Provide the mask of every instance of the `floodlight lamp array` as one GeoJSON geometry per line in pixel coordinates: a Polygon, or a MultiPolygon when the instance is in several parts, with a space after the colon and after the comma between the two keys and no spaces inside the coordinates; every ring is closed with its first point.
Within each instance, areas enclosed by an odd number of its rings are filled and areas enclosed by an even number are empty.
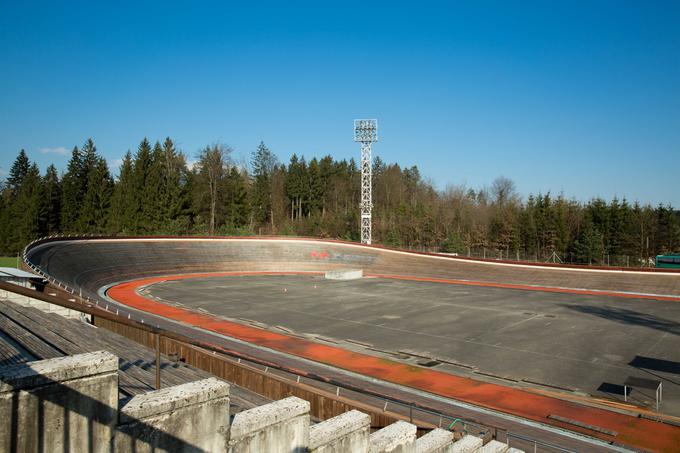
{"type": "Polygon", "coordinates": [[[354,142],[370,143],[378,141],[377,130],[377,119],[355,119],[354,122],[354,142]]]}

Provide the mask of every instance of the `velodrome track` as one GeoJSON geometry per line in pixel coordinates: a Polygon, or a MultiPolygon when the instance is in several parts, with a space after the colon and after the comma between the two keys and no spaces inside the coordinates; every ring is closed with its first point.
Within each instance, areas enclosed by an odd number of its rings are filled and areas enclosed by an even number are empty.
{"type": "Polygon", "coordinates": [[[632,271],[618,271],[590,268],[502,263],[492,260],[482,261],[436,255],[419,254],[335,241],[325,241],[310,239],[263,238],[177,238],[113,239],[61,240],[34,244],[27,250],[27,259],[53,277],[72,284],[93,296],[105,285],[140,277],[214,271],[323,271],[331,269],[360,268],[370,274],[430,278],[438,278],[512,287],[535,287],[539,289],[592,290],[657,298],[680,297],[680,272],[646,270],[632,271]]]}
{"type": "MultiPolygon", "coordinates": [[[[545,293],[546,297],[593,297],[633,303],[639,308],[649,304],[650,312],[660,309],[668,316],[641,320],[655,322],[655,331],[665,330],[658,342],[676,340],[676,324],[659,324],[658,319],[671,319],[680,297],[680,274],[672,272],[651,272],[644,270],[629,272],[485,262],[396,251],[347,243],[306,239],[264,238],[111,238],[86,240],[58,239],[35,243],[26,249],[25,260],[48,276],[91,298],[101,297],[104,289],[111,288],[109,296],[129,306],[274,349],[423,390],[546,423],[573,429],[546,417],[555,414],[606,428],[618,433],[614,441],[651,449],[672,451],[680,442],[680,429],[668,425],[578,405],[563,400],[428,369],[419,369],[407,365],[263,330],[218,318],[210,313],[194,311],[185,299],[184,308],[143,297],[137,291],[140,287],[169,280],[209,278],[239,274],[319,273],[331,269],[361,268],[372,277],[424,284],[449,284],[457,288],[470,288],[473,300],[476,288],[499,292],[500,297],[545,293]]],[[[630,338],[633,343],[642,339],[630,338]]]]}

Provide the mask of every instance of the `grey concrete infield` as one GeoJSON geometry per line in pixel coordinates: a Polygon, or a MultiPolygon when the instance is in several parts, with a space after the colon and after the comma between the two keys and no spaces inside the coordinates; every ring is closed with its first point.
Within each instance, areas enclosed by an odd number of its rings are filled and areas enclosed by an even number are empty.
{"type": "MultiPolygon", "coordinates": [[[[527,386],[574,395],[585,394],[623,402],[625,381],[632,376],[660,381],[664,387],[661,412],[680,416],[680,306],[680,302],[544,292],[374,278],[346,281],[334,281],[314,276],[275,276],[271,275],[198,278],[163,282],[143,289],[147,296],[245,323],[252,321],[270,329],[306,335],[318,341],[336,341],[343,346],[444,371],[515,386],[527,386]]],[[[636,405],[653,408],[655,395],[653,389],[629,388],[628,400],[636,405]]]]}

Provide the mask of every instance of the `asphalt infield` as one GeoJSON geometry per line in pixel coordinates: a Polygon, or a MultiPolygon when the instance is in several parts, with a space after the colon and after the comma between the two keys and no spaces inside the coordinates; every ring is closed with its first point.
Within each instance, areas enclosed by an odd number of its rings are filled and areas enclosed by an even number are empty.
{"type": "MultiPolygon", "coordinates": [[[[623,382],[631,376],[657,380],[663,383],[661,412],[680,416],[680,350],[678,346],[680,302],[658,301],[607,296],[565,294],[377,278],[346,281],[334,281],[311,275],[251,275],[214,277],[165,281],[146,288],[143,293],[168,303],[205,311],[235,320],[253,320],[279,331],[284,328],[300,334],[338,340],[352,340],[392,354],[397,359],[459,374],[473,374],[482,379],[500,380],[510,385],[524,385],[593,395],[624,403],[623,382]]],[[[654,409],[656,394],[648,389],[632,388],[627,397],[629,403],[654,409]]]]}

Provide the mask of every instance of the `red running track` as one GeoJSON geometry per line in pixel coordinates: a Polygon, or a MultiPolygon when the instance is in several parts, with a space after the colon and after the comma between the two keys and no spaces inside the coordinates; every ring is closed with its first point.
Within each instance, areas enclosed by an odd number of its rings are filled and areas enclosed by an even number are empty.
{"type": "MultiPolygon", "coordinates": [[[[368,376],[528,419],[613,442],[651,451],[666,452],[680,452],[680,428],[666,424],[533,393],[514,388],[488,383],[347,350],[339,347],[320,344],[303,339],[223,320],[214,316],[164,304],[145,298],[137,293],[138,288],[158,282],[194,278],[246,275],[280,275],[321,274],[317,272],[221,272],[146,278],[115,285],[106,292],[114,300],[133,308],[261,346],[368,376]],[[547,417],[552,414],[616,432],[616,436],[596,432],[547,417]]],[[[527,286],[520,289],[577,293],[582,290],[567,290],[527,286]]],[[[444,283],[472,285],[476,282],[436,279],[426,279],[444,283]]],[[[495,284],[480,283],[485,286],[499,286],[495,284]]],[[[381,278],[393,278],[382,274],[381,278]]],[[[618,297],[621,293],[609,293],[618,297]]],[[[404,280],[410,277],[397,277],[404,280]]]]}

